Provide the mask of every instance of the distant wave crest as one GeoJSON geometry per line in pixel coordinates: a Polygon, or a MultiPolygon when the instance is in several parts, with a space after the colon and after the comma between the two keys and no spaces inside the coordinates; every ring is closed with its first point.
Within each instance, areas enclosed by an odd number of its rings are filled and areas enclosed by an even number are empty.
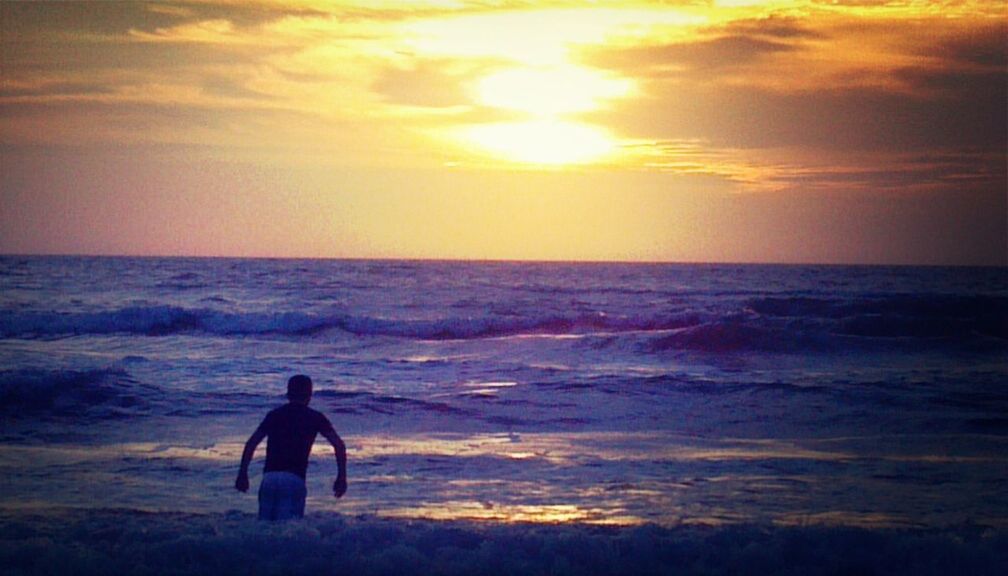
{"type": "Polygon", "coordinates": [[[769,297],[750,300],[740,312],[680,329],[653,339],[649,344],[651,351],[686,350],[720,353],[741,351],[793,353],[822,352],[849,349],[951,344],[975,347],[1004,347],[1008,338],[1008,299],[992,297],[926,296],[899,296],[854,300],[796,297],[769,297]]]}
{"type": "Polygon", "coordinates": [[[93,334],[127,333],[153,336],[192,332],[226,335],[279,335],[304,336],[329,330],[341,330],[352,334],[441,340],[498,337],[528,334],[558,335],[607,331],[647,331],[675,329],[698,322],[693,316],[672,316],[665,318],[634,318],[612,317],[601,314],[559,315],[543,317],[517,317],[513,318],[487,317],[445,318],[431,320],[391,319],[346,315],[319,315],[294,312],[264,313],[234,313],[203,309],[192,309],[170,306],[132,307],[110,311],[68,314],[35,312],[0,312],[0,334],[6,337],[36,337],[93,334]]]}
{"type": "Polygon", "coordinates": [[[108,311],[68,313],[17,311],[0,311],[0,337],[38,338],[119,333],[152,336],[192,333],[232,336],[276,335],[286,337],[308,337],[333,331],[363,336],[378,336],[430,340],[458,340],[526,335],[556,335],[646,332],[656,333],[652,348],[704,350],[813,351],[860,342],[905,339],[982,339],[1004,342],[1008,339],[1008,298],[987,296],[912,295],[854,299],[798,297],[762,297],[743,302],[738,308],[717,313],[683,310],[635,316],[561,311],[472,315],[426,319],[378,317],[340,313],[272,312],[231,312],[208,308],[189,308],[167,305],[129,307],[108,311]]]}
{"type": "Polygon", "coordinates": [[[834,321],[833,331],[840,334],[870,337],[948,337],[973,333],[1008,340],[1008,298],[991,296],[938,295],[898,295],[882,297],[854,299],[832,299],[801,297],[771,297],[755,299],[748,303],[747,308],[763,317],[801,319],[821,319],[834,321]]]}

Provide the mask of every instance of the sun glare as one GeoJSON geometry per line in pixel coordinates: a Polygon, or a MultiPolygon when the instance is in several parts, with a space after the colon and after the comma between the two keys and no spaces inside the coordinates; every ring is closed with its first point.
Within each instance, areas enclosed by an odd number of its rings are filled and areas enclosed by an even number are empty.
{"type": "Polygon", "coordinates": [[[468,59],[497,67],[482,78],[470,78],[471,118],[485,117],[485,122],[433,131],[466,150],[512,162],[545,165],[582,164],[612,158],[621,143],[608,128],[586,123],[575,116],[612,106],[616,100],[633,98],[637,90],[635,80],[584,65],[581,56],[587,47],[635,45],[644,37],[655,39],[681,36],[686,28],[707,22],[708,16],[693,10],[632,6],[618,8],[576,8],[488,11],[455,17],[433,18],[409,22],[402,28],[406,52],[432,58],[468,59]],[[500,122],[499,110],[525,115],[510,122],[500,122]]]}
{"type": "Polygon", "coordinates": [[[509,161],[543,165],[581,164],[599,160],[611,154],[616,149],[616,143],[608,132],[601,128],[567,119],[570,115],[602,108],[608,100],[624,97],[632,93],[634,86],[632,81],[582,67],[567,64],[547,67],[516,67],[491,74],[477,83],[474,98],[481,104],[488,107],[525,113],[531,117],[526,121],[491,123],[471,126],[462,131],[461,138],[463,142],[474,144],[483,151],[509,161]]]}
{"type": "Polygon", "coordinates": [[[579,123],[549,119],[540,119],[524,122],[485,124],[472,126],[464,130],[463,138],[474,143],[487,152],[515,162],[550,165],[575,164],[598,160],[614,152],[616,146],[612,138],[601,129],[579,123]]]}
{"type": "Polygon", "coordinates": [[[543,165],[583,164],[607,158],[617,150],[618,143],[606,128],[578,121],[573,115],[605,108],[615,100],[632,96],[637,89],[634,81],[612,73],[576,64],[572,57],[578,49],[642,33],[641,22],[647,22],[646,27],[677,27],[696,18],[683,13],[665,10],[561,9],[552,10],[509,11],[412,22],[405,29],[409,49],[429,56],[478,59],[510,63],[510,67],[497,69],[470,83],[472,103],[478,107],[521,113],[526,116],[510,122],[492,122],[497,113],[486,114],[487,123],[456,127],[447,131],[451,139],[469,152],[478,152],[510,162],[543,165]]]}
{"type": "Polygon", "coordinates": [[[477,89],[479,101],[486,106],[526,112],[539,116],[583,112],[600,108],[604,100],[624,97],[631,93],[633,86],[630,80],[617,78],[581,67],[566,66],[545,68],[514,68],[493,74],[480,81],[477,89]]]}

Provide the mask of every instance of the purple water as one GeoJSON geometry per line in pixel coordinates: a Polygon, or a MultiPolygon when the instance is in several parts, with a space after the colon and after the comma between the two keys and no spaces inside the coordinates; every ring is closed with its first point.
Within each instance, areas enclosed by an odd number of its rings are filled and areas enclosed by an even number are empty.
{"type": "MultiPolygon", "coordinates": [[[[327,414],[348,445],[350,489],[338,502],[327,492],[337,467],[320,440],[308,471],[309,510],[375,517],[665,525],[757,523],[804,526],[941,527],[966,523],[1004,528],[1008,515],[1008,269],[950,268],[277,260],[2,257],[0,261],[0,471],[5,479],[0,506],[8,515],[69,508],[224,514],[255,512],[255,498],[231,489],[243,442],[270,408],[281,403],[287,376],[306,372],[317,384],[312,406],[327,414]]],[[[253,487],[258,483],[263,447],[252,467],[253,487]]]]}

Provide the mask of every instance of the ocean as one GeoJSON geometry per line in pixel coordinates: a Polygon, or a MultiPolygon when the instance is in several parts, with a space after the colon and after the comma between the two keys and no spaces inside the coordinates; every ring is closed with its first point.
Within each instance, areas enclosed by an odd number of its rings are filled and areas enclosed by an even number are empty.
{"type": "MultiPolygon", "coordinates": [[[[169,533],[181,515],[201,519],[214,529],[254,516],[264,445],[252,463],[250,495],[233,490],[242,445],[268,410],[283,403],[287,377],[304,372],[316,382],[311,406],[327,415],[348,446],[349,491],[337,501],[329,489],[336,471],[332,450],[320,438],[308,468],[310,522],[360,522],[365,532],[438,521],[505,531],[510,526],[595,530],[749,530],[756,526],[836,535],[828,530],[983,532],[1004,536],[1008,513],[1008,268],[410,261],[0,256],[0,516],[19,528],[0,533],[0,556],[29,573],[43,573],[26,552],[27,541],[66,526],[133,525],[161,517],[160,529],[169,533]]],[[[1004,554],[982,565],[1002,565],[1004,554]]]]}

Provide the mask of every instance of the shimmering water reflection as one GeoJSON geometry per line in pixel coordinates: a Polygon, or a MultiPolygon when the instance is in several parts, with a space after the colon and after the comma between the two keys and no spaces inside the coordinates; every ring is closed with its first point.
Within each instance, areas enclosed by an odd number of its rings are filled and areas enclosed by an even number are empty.
{"type": "MultiPolygon", "coordinates": [[[[1002,507],[981,505],[1003,498],[1006,440],[993,437],[906,437],[901,454],[877,450],[869,437],[797,441],[778,439],[700,439],[665,433],[586,432],[574,433],[429,434],[348,436],[351,490],[342,501],[331,498],[329,485],[336,470],[330,449],[317,442],[308,476],[311,508],[382,517],[479,520],[503,522],[573,522],[606,524],[771,522],[782,524],[836,524],[878,526],[941,525],[969,521],[1008,526],[1002,507]],[[950,473],[965,489],[953,494],[941,487],[950,473]]],[[[207,445],[142,442],[101,445],[0,445],[0,472],[11,479],[6,507],[38,504],[34,488],[42,481],[52,488],[49,505],[81,506],[98,500],[143,509],[204,511],[253,510],[256,499],[235,493],[230,487],[243,443],[236,439],[207,445]],[[24,473],[31,462],[35,473],[24,473]]],[[[262,464],[253,464],[253,482],[262,464]]]]}

